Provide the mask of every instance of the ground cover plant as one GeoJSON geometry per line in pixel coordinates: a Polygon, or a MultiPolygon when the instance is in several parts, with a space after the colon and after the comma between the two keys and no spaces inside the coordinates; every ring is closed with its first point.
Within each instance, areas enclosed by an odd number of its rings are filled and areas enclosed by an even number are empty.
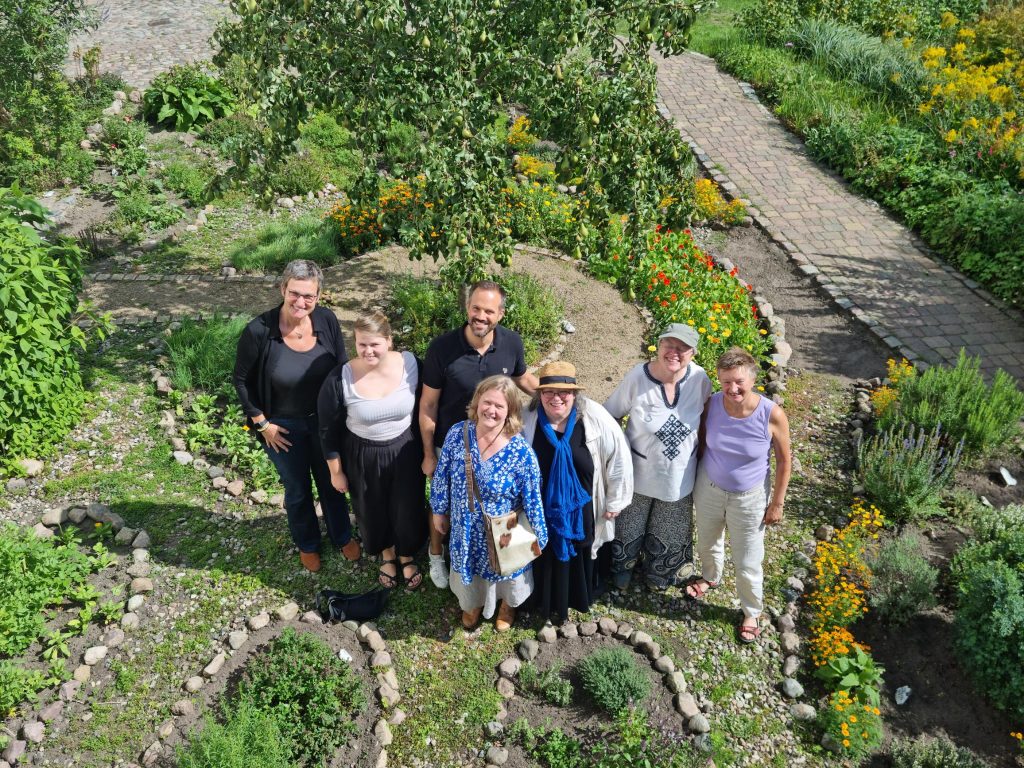
{"type": "Polygon", "coordinates": [[[177,749],[176,758],[179,768],[291,768],[288,746],[275,720],[246,702],[226,712],[223,725],[209,715],[205,720],[202,729],[186,747],[177,749]]]}
{"type": "Polygon", "coordinates": [[[613,714],[618,714],[630,706],[641,706],[650,692],[651,686],[650,678],[637,662],[634,654],[630,649],[622,647],[614,647],[595,651],[579,663],[577,669],[583,688],[597,706],[613,714]]]}
{"type": "Polygon", "coordinates": [[[70,529],[54,541],[38,538],[33,531],[21,530],[9,523],[0,527],[0,715],[9,716],[23,703],[35,701],[38,691],[56,684],[68,677],[64,659],[69,655],[68,642],[72,637],[85,634],[92,622],[107,622],[119,618],[119,603],[99,602],[103,595],[88,582],[91,575],[108,567],[115,561],[100,540],[90,550],[84,552],[75,533],[70,529]],[[58,610],[68,611],[77,605],[77,614],[47,630],[58,610]],[[39,646],[39,657],[47,665],[26,665],[26,651],[39,646]]]}
{"type": "Polygon", "coordinates": [[[938,570],[930,565],[925,555],[925,540],[919,531],[907,527],[898,536],[885,540],[869,559],[868,564],[874,578],[868,597],[869,604],[882,620],[896,624],[903,624],[912,616],[937,605],[938,570]]]}

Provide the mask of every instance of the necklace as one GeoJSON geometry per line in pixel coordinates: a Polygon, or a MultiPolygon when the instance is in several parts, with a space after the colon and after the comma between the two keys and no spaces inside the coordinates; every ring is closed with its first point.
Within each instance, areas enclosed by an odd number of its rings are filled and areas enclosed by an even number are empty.
{"type": "MultiPolygon", "coordinates": [[[[497,440],[502,434],[503,428],[498,430],[493,438],[486,445],[480,449],[481,460],[483,457],[484,453],[486,453],[489,448],[493,446],[497,440]]],[[[478,433],[478,444],[479,442],[479,435],[478,433]]]]}

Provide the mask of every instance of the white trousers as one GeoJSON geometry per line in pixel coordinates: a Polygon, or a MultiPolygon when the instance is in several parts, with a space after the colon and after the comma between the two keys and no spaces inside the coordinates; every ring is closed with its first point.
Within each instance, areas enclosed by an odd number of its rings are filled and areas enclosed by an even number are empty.
{"type": "Polygon", "coordinates": [[[769,476],[763,485],[741,493],[732,493],[718,487],[709,480],[704,468],[699,467],[694,492],[694,500],[697,535],[697,546],[702,566],[702,578],[711,584],[718,584],[723,576],[725,552],[725,531],[729,533],[733,561],[736,571],[737,591],[743,613],[746,617],[757,618],[763,611],[764,516],[768,498],[769,476]]]}

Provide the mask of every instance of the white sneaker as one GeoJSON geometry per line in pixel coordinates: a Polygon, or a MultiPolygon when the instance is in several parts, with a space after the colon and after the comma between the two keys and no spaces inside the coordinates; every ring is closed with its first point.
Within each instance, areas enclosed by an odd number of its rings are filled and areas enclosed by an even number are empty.
{"type": "Polygon", "coordinates": [[[445,559],[443,547],[442,552],[438,554],[429,553],[429,576],[434,585],[439,589],[444,589],[448,588],[449,582],[448,568],[445,559]]]}

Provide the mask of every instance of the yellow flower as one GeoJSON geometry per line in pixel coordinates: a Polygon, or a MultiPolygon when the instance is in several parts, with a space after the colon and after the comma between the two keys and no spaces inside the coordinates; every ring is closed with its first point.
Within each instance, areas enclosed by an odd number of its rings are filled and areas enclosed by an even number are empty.
{"type": "Polygon", "coordinates": [[[952,143],[956,141],[958,137],[958,132],[954,129],[950,129],[944,136],[944,140],[948,143],[952,143]]]}
{"type": "Polygon", "coordinates": [[[648,349],[649,352],[656,352],[658,348],[654,345],[649,345],[647,349],[648,349]]]}

